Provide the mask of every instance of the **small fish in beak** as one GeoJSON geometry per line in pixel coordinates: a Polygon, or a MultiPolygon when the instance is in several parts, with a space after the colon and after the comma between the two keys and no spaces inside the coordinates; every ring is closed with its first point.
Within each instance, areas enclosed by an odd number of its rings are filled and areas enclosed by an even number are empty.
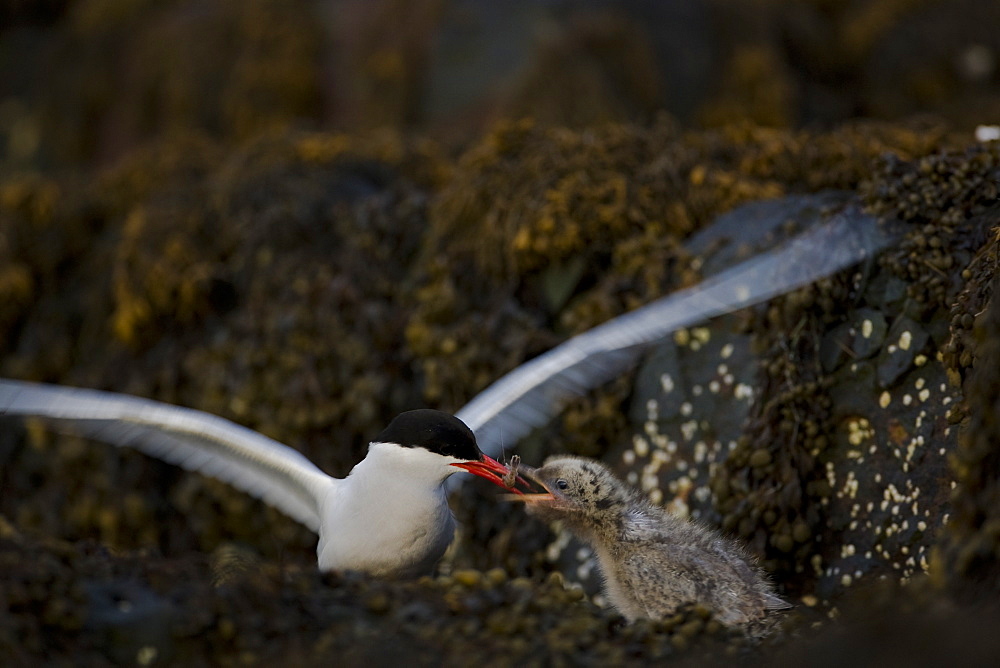
{"type": "Polygon", "coordinates": [[[520,456],[515,454],[511,458],[508,464],[508,472],[503,478],[503,485],[509,489],[514,488],[518,479],[518,470],[520,463],[520,456]]]}

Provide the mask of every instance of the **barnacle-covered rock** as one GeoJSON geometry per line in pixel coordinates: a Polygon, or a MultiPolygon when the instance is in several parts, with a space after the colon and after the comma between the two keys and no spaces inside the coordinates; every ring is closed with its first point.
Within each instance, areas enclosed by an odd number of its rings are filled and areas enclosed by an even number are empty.
{"type": "MultiPolygon", "coordinates": [[[[214,142],[191,139],[183,156],[171,142],[147,150],[70,194],[65,204],[48,213],[32,201],[57,185],[24,183],[20,197],[10,194],[5,235],[13,239],[36,285],[37,304],[7,327],[5,373],[122,390],[198,407],[238,420],[306,450],[319,464],[342,475],[359,458],[373,427],[418,402],[404,348],[407,278],[425,227],[426,187],[443,176],[444,163],[427,144],[384,133],[365,138],[309,133],[278,133],[224,156],[214,142]],[[71,351],[99,349],[107,356],[88,354],[73,376],[65,375],[71,351]],[[50,232],[30,237],[44,213],[50,232]],[[370,364],[373,350],[384,352],[382,365],[370,364]]],[[[40,500],[50,494],[77,494],[70,515],[73,536],[96,536],[134,546],[158,542],[158,534],[149,530],[179,508],[195,517],[194,534],[184,522],[164,541],[210,548],[230,531],[243,538],[270,533],[312,558],[309,534],[223,484],[185,475],[132,454],[35,437],[34,446],[22,449],[17,467],[25,474],[11,486],[23,526],[54,531],[60,509],[40,500]],[[120,489],[148,489],[151,496],[130,506],[120,489]],[[268,518],[260,523],[245,522],[245,512],[268,518]],[[92,472],[85,479],[73,474],[80,466],[92,472]]]]}
{"type": "Polygon", "coordinates": [[[996,371],[1000,355],[1000,278],[994,260],[989,286],[985,290],[987,303],[972,328],[974,345],[974,365],[963,386],[968,417],[953,461],[957,483],[952,499],[953,517],[944,536],[934,571],[937,580],[947,585],[966,602],[995,597],[1000,579],[1000,518],[997,502],[1000,486],[1000,388],[996,371]]]}
{"type": "Polygon", "coordinates": [[[981,215],[996,199],[1000,191],[1000,145],[996,142],[974,144],[962,150],[940,151],[909,162],[890,155],[885,158],[878,170],[861,184],[860,191],[869,209],[878,216],[908,222],[912,228],[897,248],[883,256],[882,262],[895,274],[908,283],[907,293],[919,307],[917,316],[930,316],[932,309],[950,306],[961,284],[961,274],[986,239],[989,224],[981,215]]]}
{"type": "MultiPolygon", "coordinates": [[[[234,149],[202,136],[162,142],[92,179],[26,178],[5,187],[1,250],[32,282],[9,281],[0,373],[126,391],[211,410],[290,443],[339,476],[360,458],[367,439],[396,412],[423,403],[454,409],[502,373],[571,335],[721,270],[835,212],[862,194],[870,208],[888,215],[904,206],[864,182],[877,155],[890,150],[899,156],[901,180],[929,155],[954,165],[971,155],[970,178],[984,184],[994,169],[979,149],[952,148],[945,133],[922,134],[907,126],[855,125],[824,133],[774,131],[747,126],[686,133],[665,119],[648,126],[611,126],[580,131],[507,123],[454,161],[434,143],[395,134],[270,133],[234,149]],[[760,199],[749,219],[740,206],[760,199]]],[[[603,458],[655,500],[748,540],[785,592],[824,611],[857,582],[882,576],[902,580],[918,578],[950,510],[948,456],[955,448],[961,392],[947,383],[947,368],[975,369],[977,358],[964,328],[986,301],[992,254],[976,237],[990,214],[969,190],[951,229],[962,241],[949,268],[946,295],[963,294],[953,314],[907,292],[915,277],[874,262],[738,314],[679,331],[652,354],[637,372],[570,403],[561,418],[521,443],[519,453],[529,464],[559,450],[603,458]],[[938,356],[951,335],[957,347],[938,356]]],[[[276,560],[313,568],[313,536],[261,504],[223,485],[132,454],[28,428],[0,432],[8,479],[0,508],[22,530],[176,555],[210,554],[234,540],[255,546],[264,571],[276,560]]],[[[496,607],[450,633],[510,637],[512,657],[528,651],[515,637],[532,605],[508,593],[469,598],[462,589],[492,582],[487,570],[501,566],[550,613],[568,602],[537,586],[554,569],[590,587],[597,576],[591,554],[467,484],[455,498],[463,532],[440,570],[451,578],[441,603],[413,602],[391,584],[353,584],[367,624],[379,625],[404,608],[420,634],[444,634],[444,618],[496,607]]],[[[549,635],[555,648],[568,628],[597,643],[599,655],[619,659],[637,642],[675,653],[709,630],[712,621],[686,618],[621,630],[611,615],[585,607],[549,635]]],[[[188,638],[208,629],[247,660],[269,656],[266,648],[239,640],[239,624],[222,604],[186,618],[188,638]]],[[[245,594],[262,609],[299,605],[272,582],[245,594]]],[[[353,640],[342,605],[320,645],[344,650],[353,640]]],[[[165,594],[164,580],[148,580],[150,611],[165,594]]],[[[926,225],[918,206],[907,220],[906,239],[926,225]]],[[[180,645],[172,634],[163,655],[184,658],[180,645]]],[[[297,585],[303,592],[324,580],[304,575],[297,585]]],[[[219,581],[243,582],[227,571],[219,581]]]]}
{"type": "Polygon", "coordinates": [[[965,283],[950,310],[950,339],[943,348],[943,360],[947,364],[950,378],[955,386],[960,386],[975,362],[977,346],[973,332],[977,320],[984,312],[993,290],[991,281],[1000,267],[1000,209],[995,205],[982,214],[985,219],[981,224],[992,225],[991,239],[981,247],[969,265],[962,272],[961,276],[965,283]]]}
{"type": "Polygon", "coordinates": [[[579,588],[567,586],[558,574],[539,581],[510,577],[502,569],[457,571],[449,575],[410,581],[384,581],[351,573],[322,575],[313,571],[264,565],[220,585],[214,583],[203,558],[153,559],[141,553],[114,554],[56,542],[38,543],[12,531],[0,537],[0,562],[5,570],[0,589],[5,605],[0,611],[0,658],[6,663],[21,663],[44,652],[49,659],[89,663],[185,663],[342,662],[350,665],[402,660],[420,665],[463,665],[470,660],[486,665],[531,664],[542,659],[575,662],[582,652],[599,663],[662,659],[686,653],[697,656],[727,646],[732,653],[752,650],[742,636],[727,632],[705,609],[687,608],[666,620],[628,625],[588,602],[579,588]],[[373,629],[378,629],[379,643],[371,642],[373,629]]]}

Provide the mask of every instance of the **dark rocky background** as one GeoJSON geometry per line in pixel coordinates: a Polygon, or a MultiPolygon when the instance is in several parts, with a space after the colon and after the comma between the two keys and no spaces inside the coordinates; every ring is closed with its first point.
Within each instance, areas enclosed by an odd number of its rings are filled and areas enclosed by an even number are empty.
{"type": "Polygon", "coordinates": [[[314,573],[314,538],[281,515],[225,485],[134,454],[10,421],[0,422],[0,661],[5,665],[322,663],[597,664],[655,659],[890,665],[997,664],[1000,580],[1000,308],[993,296],[1000,243],[1000,146],[973,139],[976,124],[1000,122],[1000,2],[928,0],[673,2],[277,1],[0,1],[0,375],[133,393],[218,413],[299,448],[331,474],[344,475],[392,415],[420,405],[455,410],[503,373],[576,333],[698,280],[845,206],[905,223],[904,239],[878,259],[757,307],[679,333],[650,352],[639,369],[571,405],[518,448],[527,463],[561,451],[602,458],[660,502],[747,541],[795,607],[782,634],[754,649],[696,609],[662,622],[629,626],[588,599],[598,589],[587,551],[494,499],[494,490],[466,484],[454,500],[463,531],[435,579],[400,583],[314,573]]]}

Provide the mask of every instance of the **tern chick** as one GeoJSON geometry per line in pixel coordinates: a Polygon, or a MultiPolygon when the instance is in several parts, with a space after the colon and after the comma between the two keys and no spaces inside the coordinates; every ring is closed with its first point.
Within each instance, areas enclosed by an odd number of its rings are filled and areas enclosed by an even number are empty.
{"type": "Polygon", "coordinates": [[[515,499],[526,501],[528,513],[547,521],[559,520],[574,534],[593,548],[605,581],[605,594],[612,605],[630,621],[642,618],[662,618],[691,603],[710,608],[716,619],[728,626],[746,627],[763,619],[770,611],[790,607],[774,593],[771,584],[739,544],[703,526],[677,517],[650,502],[639,492],[621,482],[604,466],[596,461],[574,457],[553,457],[531,473],[524,466],[521,473],[543,485],[547,493],[521,495],[515,499]]]}

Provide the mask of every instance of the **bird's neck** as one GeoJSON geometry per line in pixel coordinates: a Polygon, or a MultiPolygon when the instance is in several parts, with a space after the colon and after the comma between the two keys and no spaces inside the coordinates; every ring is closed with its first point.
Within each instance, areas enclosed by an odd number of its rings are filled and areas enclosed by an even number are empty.
{"type": "Polygon", "coordinates": [[[365,458],[354,467],[347,478],[356,484],[395,485],[401,488],[416,487],[423,489],[440,488],[448,477],[461,469],[449,465],[449,461],[455,461],[422,448],[405,448],[393,444],[379,443],[372,443],[365,458]]]}
{"type": "Polygon", "coordinates": [[[626,520],[623,508],[613,508],[597,512],[593,512],[582,515],[570,513],[560,517],[565,527],[581,538],[590,541],[612,544],[618,541],[621,534],[626,520]]]}

